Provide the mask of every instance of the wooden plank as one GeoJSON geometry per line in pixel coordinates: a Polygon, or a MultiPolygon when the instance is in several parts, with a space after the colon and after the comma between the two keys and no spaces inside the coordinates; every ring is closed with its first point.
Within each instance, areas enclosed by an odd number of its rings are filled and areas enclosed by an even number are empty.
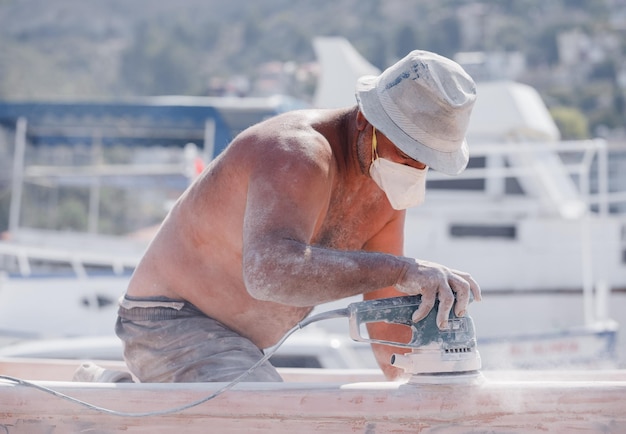
{"type": "MultiPolygon", "coordinates": [[[[484,431],[511,432],[626,432],[626,381],[581,380],[555,381],[546,377],[539,380],[519,374],[516,380],[489,379],[473,384],[409,384],[386,382],[347,383],[244,383],[210,401],[193,408],[170,415],[139,417],[109,415],[90,410],[32,388],[0,381],[0,432],[14,433],[61,432],[125,432],[140,433],[179,432],[191,433],[280,432],[316,433],[359,432],[455,432],[484,431]]],[[[39,382],[56,390],[101,406],[127,412],[151,412],[179,406],[201,399],[221,387],[223,383],[189,384],[103,384],[52,382],[39,382]]]]}

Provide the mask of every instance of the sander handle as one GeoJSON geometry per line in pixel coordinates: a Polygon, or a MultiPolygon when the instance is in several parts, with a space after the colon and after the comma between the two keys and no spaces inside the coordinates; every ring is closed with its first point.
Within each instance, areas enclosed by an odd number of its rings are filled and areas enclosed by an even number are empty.
{"type": "MultiPolygon", "coordinates": [[[[412,315],[418,308],[421,302],[421,295],[408,295],[404,296],[355,302],[348,305],[348,309],[349,329],[351,338],[355,341],[373,343],[392,344],[403,347],[412,347],[411,343],[415,340],[413,339],[408,343],[394,343],[370,338],[363,335],[362,326],[368,323],[382,322],[410,326],[414,331],[413,327],[412,315]]],[[[433,307],[432,311],[436,311],[436,307],[433,307]]]]}
{"type": "Polygon", "coordinates": [[[440,330],[437,325],[437,312],[440,301],[436,300],[434,306],[425,318],[416,323],[412,321],[412,315],[420,306],[422,295],[408,295],[397,297],[370,300],[348,304],[349,333],[352,339],[359,342],[376,343],[411,348],[420,348],[433,343],[439,344],[443,342],[450,344],[475,341],[475,331],[473,321],[469,315],[458,317],[451,308],[446,329],[440,330]],[[367,331],[362,327],[369,323],[377,323],[379,322],[404,325],[410,327],[412,334],[409,342],[392,342],[368,337],[364,335],[367,331]]]}

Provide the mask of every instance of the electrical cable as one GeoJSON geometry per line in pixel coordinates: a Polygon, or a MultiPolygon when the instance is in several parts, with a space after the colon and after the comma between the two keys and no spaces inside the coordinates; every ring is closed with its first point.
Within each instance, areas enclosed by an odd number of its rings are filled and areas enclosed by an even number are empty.
{"type": "Polygon", "coordinates": [[[254,364],[246,371],[230,382],[208,396],[181,406],[168,409],[145,412],[139,412],[135,413],[118,411],[98,406],[33,382],[10,376],[0,375],[0,379],[21,385],[31,387],[54,396],[82,406],[92,410],[111,415],[125,417],[146,417],[166,415],[180,412],[190,408],[195,407],[212,399],[231,389],[240,382],[242,381],[262,364],[268,360],[293,333],[315,322],[336,318],[349,317],[349,308],[344,308],[335,310],[324,312],[305,319],[299,322],[282,337],[277,344],[267,350],[262,358],[254,364]]]}

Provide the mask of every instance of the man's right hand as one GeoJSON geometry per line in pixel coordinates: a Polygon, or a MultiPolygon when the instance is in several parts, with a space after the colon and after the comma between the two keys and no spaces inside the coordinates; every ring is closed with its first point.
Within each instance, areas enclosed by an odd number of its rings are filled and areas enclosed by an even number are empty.
{"type": "Polygon", "coordinates": [[[437,314],[437,326],[443,331],[447,326],[449,314],[456,297],[455,314],[460,317],[465,314],[470,298],[470,290],[476,302],[481,300],[481,292],[478,283],[467,273],[449,268],[437,263],[426,261],[419,261],[407,258],[410,264],[394,286],[399,290],[410,295],[422,295],[420,307],[413,314],[412,321],[417,322],[425,318],[433,307],[438,298],[439,306],[437,314]]]}

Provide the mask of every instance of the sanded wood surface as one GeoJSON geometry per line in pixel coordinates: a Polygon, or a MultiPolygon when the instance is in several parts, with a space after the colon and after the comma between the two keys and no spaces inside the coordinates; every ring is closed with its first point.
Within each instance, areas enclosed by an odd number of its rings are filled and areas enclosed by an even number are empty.
{"type": "MultiPolygon", "coordinates": [[[[214,399],[193,408],[169,415],[142,417],[108,415],[84,408],[33,388],[0,380],[0,433],[70,433],[79,432],[100,433],[119,432],[142,433],[234,433],[241,432],[338,433],[351,432],[374,433],[444,432],[450,433],[485,432],[540,432],[615,433],[626,432],[626,372],[621,370],[605,371],[484,372],[481,380],[467,384],[409,384],[386,382],[330,382],[242,383],[214,399]]],[[[97,405],[124,412],[150,412],[181,406],[209,395],[223,383],[191,384],[102,384],[42,381],[37,383],[97,405]]],[[[300,377],[314,378],[317,370],[304,370],[300,377]]],[[[339,373],[331,377],[340,380],[339,373]]],[[[0,370],[7,366],[0,364],[0,370]]]]}

